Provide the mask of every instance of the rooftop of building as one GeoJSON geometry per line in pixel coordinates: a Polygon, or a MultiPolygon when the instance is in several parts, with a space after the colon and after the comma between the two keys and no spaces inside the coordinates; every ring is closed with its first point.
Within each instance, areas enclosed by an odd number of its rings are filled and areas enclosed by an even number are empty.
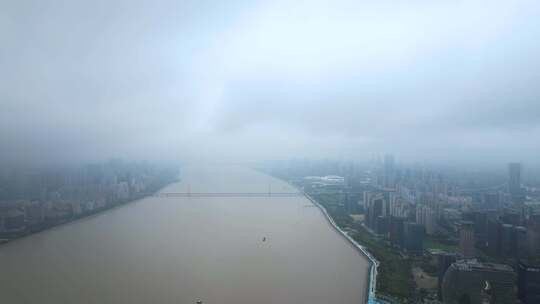
{"type": "Polygon", "coordinates": [[[534,256],[536,257],[531,257],[524,259],[520,259],[520,264],[530,268],[535,268],[540,269],[540,257],[538,257],[534,256]]]}
{"type": "Polygon", "coordinates": [[[457,253],[455,252],[450,252],[445,250],[439,249],[428,249],[427,251],[432,255],[442,255],[453,256],[457,256],[457,253]]]}
{"type": "Polygon", "coordinates": [[[513,268],[511,266],[503,264],[487,263],[482,263],[477,260],[473,259],[471,260],[459,260],[452,265],[458,269],[464,271],[490,271],[509,272],[513,272],[513,268]]]}

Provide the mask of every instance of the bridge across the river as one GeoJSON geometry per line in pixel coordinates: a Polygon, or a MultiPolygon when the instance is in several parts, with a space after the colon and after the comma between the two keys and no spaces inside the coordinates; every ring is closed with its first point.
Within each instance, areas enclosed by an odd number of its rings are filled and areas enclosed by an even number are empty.
{"type": "MultiPolygon", "coordinates": [[[[166,192],[156,193],[152,196],[163,197],[168,197],[172,198],[177,197],[295,197],[304,196],[304,192],[191,192],[166,192]]],[[[320,192],[306,193],[312,195],[362,195],[362,192],[352,192],[330,191],[324,191],[320,192]]]]}
{"type": "Polygon", "coordinates": [[[300,192],[168,192],[166,193],[160,193],[154,194],[154,196],[175,198],[176,197],[297,197],[305,195],[300,192]]]}

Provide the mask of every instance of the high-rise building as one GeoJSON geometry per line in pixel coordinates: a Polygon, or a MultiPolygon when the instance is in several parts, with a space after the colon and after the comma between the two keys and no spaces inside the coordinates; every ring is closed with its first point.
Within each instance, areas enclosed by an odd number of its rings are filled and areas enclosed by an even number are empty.
{"type": "Polygon", "coordinates": [[[474,223],[474,231],[475,241],[480,241],[484,243],[487,241],[487,232],[488,212],[475,211],[463,213],[463,220],[470,221],[474,223]]]}
{"type": "Polygon", "coordinates": [[[514,211],[516,210],[506,210],[500,217],[501,221],[505,224],[508,224],[516,226],[521,224],[521,214],[517,212],[514,211]]]}
{"type": "Polygon", "coordinates": [[[15,209],[10,209],[4,216],[4,228],[7,230],[20,230],[24,229],[25,225],[25,215],[24,213],[20,211],[15,209]]]}
{"type": "Polygon", "coordinates": [[[459,241],[460,252],[464,258],[473,258],[475,255],[475,240],[474,235],[473,222],[467,221],[462,221],[460,227],[460,243],[459,241]]]}
{"type": "Polygon", "coordinates": [[[25,212],[27,223],[30,225],[37,225],[41,224],[44,220],[44,212],[45,214],[44,204],[38,201],[34,201],[25,206],[25,212]]]}
{"type": "Polygon", "coordinates": [[[487,193],[483,193],[482,196],[482,203],[488,208],[496,208],[500,207],[500,197],[499,193],[495,192],[491,192],[487,193]]]}
{"type": "Polygon", "coordinates": [[[532,256],[540,256],[540,215],[533,215],[528,218],[527,224],[527,240],[528,254],[532,256]]]}
{"type": "Polygon", "coordinates": [[[345,194],[344,203],[346,209],[348,213],[353,214],[357,213],[358,211],[358,206],[357,202],[358,200],[357,196],[349,194],[345,194]]]}
{"type": "Polygon", "coordinates": [[[404,222],[404,246],[407,251],[415,253],[421,253],[423,250],[423,242],[425,235],[425,229],[423,225],[411,222],[404,222]]]}
{"type": "Polygon", "coordinates": [[[522,226],[515,226],[510,224],[506,224],[499,220],[495,219],[490,219],[488,222],[488,227],[487,240],[488,244],[487,248],[490,255],[499,257],[514,258],[524,258],[530,255],[534,255],[535,249],[534,242],[530,241],[537,237],[533,229],[528,229],[522,226]]]}
{"type": "Polygon", "coordinates": [[[502,251],[501,245],[502,239],[502,223],[497,219],[488,219],[487,241],[488,253],[493,256],[500,256],[502,251]]]}
{"type": "Polygon", "coordinates": [[[514,257],[516,252],[515,253],[516,245],[516,239],[515,235],[514,226],[513,226],[509,224],[502,224],[501,239],[501,245],[502,255],[506,257],[514,257]]]}
{"type": "Polygon", "coordinates": [[[408,217],[410,211],[411,213],[413,208],[412,204],[403,198],[399,195],[395,193],[391,193],[389,197],[389,201],[387,205],[388,207],[388,211],[386,215],[397,217],[408,217]]]}
{"type": "Polygon", "coordinates": [[[422,224],[425,228],[427,234],[429,235],[433,235],[436,231],[436,214],[434,210],[430,207],[425,205],[420,204],[416,206],[416,221],[418,224],[422,224]]]}
{"type": "Polygon", "coordinates": [[[388,154],[384,156],[384,187],[391,188],[395,187],[395,169],[394,156],[388,154]]]}
{"type": "Polygon", "coordinates": [[[456,253],[440,252],[437,254],[438,268],[437,266],[438,278],[438,295],[439,301],[443,301],[442,294],[442,285],[444,276],[447,270],[451,265],[452,263],[456,262],[457,258],[456,253]]]}
{"type": "Polygon", "coordinates": [[[365,191],[364,194],[364,201],[366,213],[366,222],[369,228],[376,231],[376,225],[378,217],[383,215],[384,199],[384,195],[381,193],[377,193],[365,191]]]}
{"type": "Polygon", "coordinates": [[[376,219],[375,228],[375,232],[380,235],[387,236],[388,234],[390,218],[386,216],[378,216],[376,219]]]}
{"type": "Polygon", "coordinates": [[[402,217],[396,217],[392,216],[391,218],[390,216],[389,231],[389,238],[391,243],[400,247],[404,247],[404,224],[406,220],[406,218],[402,217]]]}
{"type": "Polygon", "coordinates": [[[510,163],[508,167],[509,167],[509,175],[508,188],[509,192],[513,197],[517,197],[521,195],[521,164],[519,163],[510,163]]]}
{"type": "Polygon", "coordinates": [[[515,257],[518,258],[525,258],[529,256],[529,252],[527,234],[527,230],[525,227],[521,226],[518,226],[514,227],[514,233],[516,241],[515,242],[516,247],[515,250],[515,257]]]}
{"type": "Polygon", "coordinates": [[[516,274],[510,266],[501,264],[481,263],[475,260],[461,260],[452,264],[446,272],[443,279],[442,288],[443,301],[447,304],[472,303],[482,303],[485,298],[485,292],[489,293],[489,304],[502,304],[515,303],[516,299],[515,287],[516,279],[516,274]]]}

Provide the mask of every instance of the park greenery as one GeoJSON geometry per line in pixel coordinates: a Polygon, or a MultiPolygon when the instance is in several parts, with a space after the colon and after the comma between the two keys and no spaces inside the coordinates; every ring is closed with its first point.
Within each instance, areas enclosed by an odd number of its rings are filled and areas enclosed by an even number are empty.
{"type": "Polygon", "coordinates": [[[411,262],[408,257],[402,256],[398,249],[394,248],[384,240],[376,237],[370,233],[359,223],[354,221],[347,211],[342,203],[343,199],[340,194],[316,194],[311,196],[323,206],[341,229],[348,231],[350,236],[360,244],[366,247],[371,254],[380,262],[378,269],[377,288],[377,293],[390,296],[395,298],[408,299],[413,296],[414,286],[411,269],[411,262]]]}

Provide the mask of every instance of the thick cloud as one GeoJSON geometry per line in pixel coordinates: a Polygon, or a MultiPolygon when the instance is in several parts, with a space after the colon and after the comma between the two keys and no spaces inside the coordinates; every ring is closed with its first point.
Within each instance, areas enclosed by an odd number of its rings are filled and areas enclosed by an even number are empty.
{"type": "Polygon", "coordinates": [[[248,160],[301,156],[362,158],[378,152],[391,151],[404,160],[504,161],[517,160],[535,162],[540,146],[540,4],[534,0],[511,1],[347,1],[54,1],[23,0],[0,2],[0,142],[4,161],[83,161],[110,157],[248,160]]]}

